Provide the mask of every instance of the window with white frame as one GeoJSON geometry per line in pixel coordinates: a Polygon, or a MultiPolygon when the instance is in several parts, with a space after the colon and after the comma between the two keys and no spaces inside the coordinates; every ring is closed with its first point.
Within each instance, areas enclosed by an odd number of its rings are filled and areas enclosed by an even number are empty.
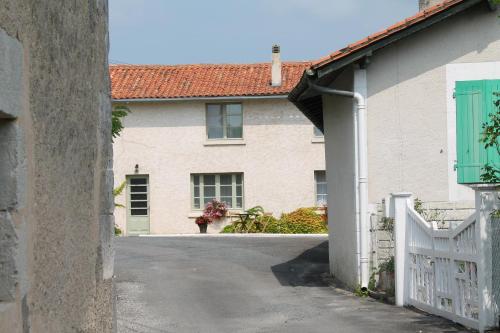
{"type": "Polygon", "coordinates": [[[326,172],[324,171],[315,171],[314,173],[315,181],[316,203],[317,206],[323,206],[327,205],[327,189],[326,172]]]}
{"type": "Polygon", "coordinates": [[[235,103],[226,103],[222,104],[206,104],[206,116],[207,138],[210,139],[241,139],[243,136],[243,122],[242,105],[235,103]]]}
{"type": "Polygon", "coordinates": [[[240,209],[243,208],[243,173],[237,173],[231,174],[229,173],[222,174],[191,174],[192,200],[192,209],[203,209],[205,205],[214,199],[224,202],[230,208],[240,209]]]}

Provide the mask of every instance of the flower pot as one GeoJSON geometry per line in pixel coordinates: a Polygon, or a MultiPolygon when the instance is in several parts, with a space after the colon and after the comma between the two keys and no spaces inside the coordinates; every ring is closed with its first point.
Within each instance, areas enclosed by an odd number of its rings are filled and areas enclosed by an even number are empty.
{"type": "Polygon", "coordinates": [[[199,230],[200,228],[200,233],[203,234],[207,233],[207,230],[208,224],[204,223],[205,224],[198,224],[199,230]]]}

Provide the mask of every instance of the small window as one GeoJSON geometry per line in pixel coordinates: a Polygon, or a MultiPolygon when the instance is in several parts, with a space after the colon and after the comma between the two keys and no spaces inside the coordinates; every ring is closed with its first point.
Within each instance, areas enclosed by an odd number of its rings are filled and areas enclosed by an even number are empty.
{"type": "Polygon", "coordinates": [[[327,189],[326,172],[324,171],[315,171],[314,175],[315,175],[316,200],[316,204],[318,207],[321,206],[326,206],[327,204],[327,189]]]}
{"type": "Polygon", "coordinates": [[[128,187],[129,185],[129,212],[131,216],[148,216],[149,201],[148,198],[148,177],[144,176],[134,176],[133,178],[129,178],[128,187]]]}
{"type": "Polygon", "coordinates": [[[243,129],[242,104],[207,104],[206,111],[206,117],[207,135],[208,139],[241,139],[243,134],[243,129]]]}
{"type": "Polygon", "coordinates": [[[203,209],[205,205],[214,199],[225,202],[228,207],[239,209],[243,208],[243,174],[191,174],[192,200],[192,209],[203,209]]]}
{"type": "Polygon", "coordinates": [[[313,131],[315,137],[323,137],[324,135],[323,133],[318,127],[314,126],[313,131]]]}

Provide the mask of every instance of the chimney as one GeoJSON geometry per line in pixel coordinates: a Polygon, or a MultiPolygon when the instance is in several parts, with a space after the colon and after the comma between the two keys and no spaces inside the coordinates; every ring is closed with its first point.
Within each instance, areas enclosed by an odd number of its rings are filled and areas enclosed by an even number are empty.
{"type": "Polygon", "coordinates": [[[443,2],[443,0],[419,0],[419,10],[422,11],[438,4],[443,2]]]}
{"type": "Polygon", "coordinates": [[[271,85],[275,87],[281,86],[282,82],[282,65],[280,57],[280,46],[275,44],[272,48],[272,56],[271,81],[271,85]]]}

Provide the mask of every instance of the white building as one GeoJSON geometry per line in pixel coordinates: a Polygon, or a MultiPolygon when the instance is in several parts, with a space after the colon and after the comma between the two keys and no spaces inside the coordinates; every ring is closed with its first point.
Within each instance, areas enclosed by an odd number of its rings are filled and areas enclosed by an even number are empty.
{"type": "MultiPolygon", "coordinates": [[[[352,286],[367,286],[369,274],[368,261],[370,217],[391,193],[406,191],[411,192],[425,202],[443,207],[473,207],[474,194],[472,190],[456,181],[466,169],[478,177],[483,160],[468,164],[463,155],[457,155],[457,150],[468,154],[474,150],[457,147],[457,136],[464,138],[456,117],[461,111],[456,105],[473,105],[473,98],[464,103],[463,96],[492,97],[480,88],[485,81],[500,90],[500,24],[496,8],[489,0],[448,0],[432,6],[436,1],[419,1],[423,7],[418,14],[329,55],[312,64],[296,87],[290,94],[290,98],[325,134],[329,209],[335,213],[329,215],[330,237],[330,262],[332,274],[352,286]],[[341,96],[339,92],[330,89],[349,91],[341,96]],[[461,88],[454,99],[454,90],[461,88]]],[[[478,137],[467,143],[482,149],[478,137]]],[[[475,135],[480,135],[480,118],[474,127],[475,135]]]]}
{"type": "MultiPolygon", "coordinates": [[[[278,47],[273,50],[273,64],[147,66],[111,65],[112,92],[115,105],[127,105],[132,112],[124,119],[124,130],[114,143],[114,159],[115,185],[128,181],[127,192],[116,200],[127,208],[115,210],[116,223],[127,235],[144,234],[191,233],[200,232],[194,222],[208,201],[214,197],[229,204],[232,212],[239,212],[259,204],[276,216],[303,207],[322,205],[326,198],[324,139],[308,119],[288,100],[287,96],[309,64],[304,62],[280,63],[278,47]]],[[[219,232],[223,224],[210,225],[208,232],[219,232]]]]}

